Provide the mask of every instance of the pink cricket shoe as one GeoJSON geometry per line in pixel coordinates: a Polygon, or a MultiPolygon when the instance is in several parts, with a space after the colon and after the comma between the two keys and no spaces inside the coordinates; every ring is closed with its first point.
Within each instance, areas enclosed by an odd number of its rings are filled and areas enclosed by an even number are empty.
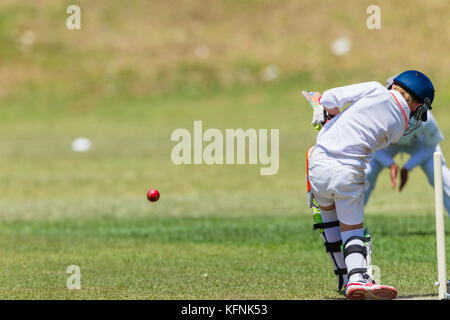
{"type": "Polygon", "coordinates": [[[346,289],[346,295],[349,300],[391,300],[396,298],[397,294],[397,289],[393,287],[382,285],[375,284],[370,282],[352,282],[347,284],[346,289]]]}

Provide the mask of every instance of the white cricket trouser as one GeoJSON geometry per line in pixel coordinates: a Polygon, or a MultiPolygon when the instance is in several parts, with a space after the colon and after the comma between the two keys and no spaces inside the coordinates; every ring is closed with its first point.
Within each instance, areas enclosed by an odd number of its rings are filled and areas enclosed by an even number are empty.
{"type": "Polygon", "coordinates": [[[350,165],[343,160],[331,157],[323,152],[313,148],[309,151],[308,158],[308,174],[311,190],[319,206],[329,206],[335,204],[338,220],[343,223],[349,225],[356,225],[363,222],[364,210],[364,193],[367,188],[366,178],[364,168],[354,165],[350,165]]]}

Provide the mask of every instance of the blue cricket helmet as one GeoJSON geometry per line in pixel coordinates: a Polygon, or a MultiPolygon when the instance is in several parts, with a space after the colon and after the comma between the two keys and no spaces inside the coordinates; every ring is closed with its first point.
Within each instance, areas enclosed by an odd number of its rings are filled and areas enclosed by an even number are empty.
{"type": "MultiPolygon", "coordinates": [[[[409,70],[397,75],[394,79],[394,83],[399,85],[409,92],[415,99],[423,103],[428,110],[431,110],[431,105],[434,99],[435,91],[433,84],[429,78],[424,74],[418,71],[414,70],[409,70]]],[[[426,112],[423,113],[426,115],[426,112]]]]}
{"type": "Polygon", "coordinates": [[[432,103],[434,99],[435,91],[434,87],[430,79],[424,74],[415,70],[408,70],[398,75],[393,79],[393,83],[398,85],[403,88],[413,96],[417,100],[423,103],[423,105],[418,107],[410,116],[410,128],[405,131],[405,136],[419,127],[422,121],[427,121],[427,111],[432,109],[432,103]]]}

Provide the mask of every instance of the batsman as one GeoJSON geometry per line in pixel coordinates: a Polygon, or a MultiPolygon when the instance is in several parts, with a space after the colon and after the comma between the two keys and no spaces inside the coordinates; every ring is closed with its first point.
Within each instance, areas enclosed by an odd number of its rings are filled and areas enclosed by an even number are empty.
{"type": "Polygon", "coordinates": [[[399,141],[402,136],[409,134],[418,128],[422,121],[426,121],[427,111],[431,109],[435,91],[431,80],[424,74],[415,70],[408,70],[395,77],[392,85],[387,88],[375,81],[339,87],[325,91],[322,95],[318,92],[303,92],[313,108],[313,127],[320,129],[315,145],[307,153],[307,179],[309,206],[312,207],[316,223],[313,228],[319,229],[325,242],[325,249],[329,254],[334,265],[334,271],[337,276],[339,290],[344,287],[347,298],[352,300],[371,299],[394,299],[397,295],[397,289],[391,286],[376,283],[372,273],[371,262],[372,240],[367,228],[364,228],[364,195],[368,187],[365,171],[375,152],[399,141]]]}

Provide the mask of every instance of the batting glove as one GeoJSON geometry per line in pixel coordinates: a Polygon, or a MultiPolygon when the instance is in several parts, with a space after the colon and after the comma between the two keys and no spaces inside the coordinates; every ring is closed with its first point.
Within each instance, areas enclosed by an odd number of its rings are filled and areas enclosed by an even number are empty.
{"type": "Polygon", "coordinates": [[[317,130],[320,130],[325,123],[327,118],[327,113],[326,111],[320,103],[321,94],[319,92],[303,91],[302,92],[302,93],[308,101],[311,106],[313,110],[312,126],[317,130]]]}

